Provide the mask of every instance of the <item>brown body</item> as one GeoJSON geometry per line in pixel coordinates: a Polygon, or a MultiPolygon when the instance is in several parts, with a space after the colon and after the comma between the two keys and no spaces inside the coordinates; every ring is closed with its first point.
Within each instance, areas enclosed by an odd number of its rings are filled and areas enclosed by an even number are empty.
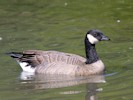
{"type": "Polygon", "coordinates": [[[29,60],[33,65],[36,69],[35,70],[36,73],[51,74],[59,74],[76,75],[87,75],[98,74],[102,73],[102,72],[104,69],[104,65],[101,60],[99,60],[96,62],[91,64],[87,64],[85,63],[86,59],[83,57],[73,54],[60,52],[54,51],[49,51],[33,50],[30,50],[22,52],[26,55],[33,54],[33,56],[32,57],[28,57],[28,55],[25,59],[25,57],[21,57],[21,61],[27,60],[27,61],[29,60]]]}

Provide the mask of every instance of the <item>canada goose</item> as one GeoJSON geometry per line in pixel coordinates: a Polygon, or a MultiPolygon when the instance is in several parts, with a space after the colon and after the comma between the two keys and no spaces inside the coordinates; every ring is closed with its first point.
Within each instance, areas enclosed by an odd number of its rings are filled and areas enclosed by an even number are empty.
{"type": "Polygon", "coordinates": [[[96,52],[95,45],[98,42],[104,40],[110,40],[108,37],[104,36],[102,32],[98,30],[92,30],[88,31],[85,37],[85,44],[86,58],[82,57],[78,55],[67,53],[60,52],[56,51],[49,51],[33,50],[29,50],[22,52],[10,52],[6,54],[8,54],[17,61],[23,70],[23,71],[39,73],[48,74],[58,74],[75,75],[88,75],[101,74],[105,68],[103,63],[99,58],[96,52]]]}

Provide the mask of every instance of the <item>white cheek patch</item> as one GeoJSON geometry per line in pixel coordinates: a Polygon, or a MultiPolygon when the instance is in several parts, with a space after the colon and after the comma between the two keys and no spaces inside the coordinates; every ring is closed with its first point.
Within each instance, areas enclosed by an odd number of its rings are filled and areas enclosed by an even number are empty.
{"type": "Polygon", "coordinates": [[[90,34],[87,34],[87,37],[90,43],[93,44],[97,44],[95,43],[99,42],[99,40],[95,38],[95,37],[90,34]]]}
{"type": "Polygon", "coordinates": [[[23,70],[23,71],[30,72],[35,72],[35,68],[34,67],[30,67],[32,66],[27,64],[29,63],[24,62],[20,62],[18,61],[19,64],[23,70]],[[27,67],[27,65],[28,65],[28,66],[27,67]]]}

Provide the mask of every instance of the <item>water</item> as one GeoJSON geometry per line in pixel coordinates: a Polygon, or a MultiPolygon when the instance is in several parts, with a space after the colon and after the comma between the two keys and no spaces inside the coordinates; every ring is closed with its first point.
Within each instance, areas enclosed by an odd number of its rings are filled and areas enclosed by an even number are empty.
{"type": "Polygon", "coordinates": [[[37,0],[25,0],[21,1],[17,0],[0,0],[0,57],[0,100],[132,100],[133,86],[132,68],[133,64],[133,40],[132,36],[133,29],[132,12],[133,6],[131,0],[118,0],[114,1],[104,0],[70,0],[37,0]],[[98,29],[102,31],[111,38],[111,42],[102,42],[97,45],[97,51],[100,57],[106,65],[106,74],[102,76],[83,77],[57,76],[47,76],[28,74],[22,73],[20,68],[15,61],[10,58],[4,53],[11,51],[21,51],[29,49],[54,50],[73,53],[78,55],[85,56],[84,51],[84,36],[87,31],[94,28],[98,29]]]}

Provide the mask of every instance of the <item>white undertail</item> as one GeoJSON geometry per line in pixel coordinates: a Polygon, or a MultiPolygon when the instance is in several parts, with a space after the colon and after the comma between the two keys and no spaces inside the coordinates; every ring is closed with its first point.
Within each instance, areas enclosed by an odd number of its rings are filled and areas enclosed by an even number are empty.
{"type": "Polygon", "coordinates": [[[35,72],[35,69],[37,68],[31,67],[32,66],[27,63],[28,62],[23,62],[17,61],[23,70],[23,71],[30,72],[35,72]]]}

